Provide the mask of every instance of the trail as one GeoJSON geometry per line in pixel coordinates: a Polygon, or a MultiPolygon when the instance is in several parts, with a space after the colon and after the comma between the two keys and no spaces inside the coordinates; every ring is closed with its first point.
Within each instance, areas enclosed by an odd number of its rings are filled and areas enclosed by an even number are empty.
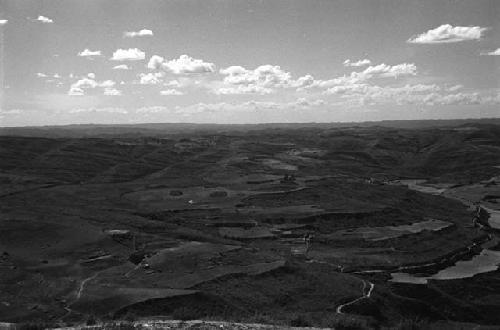
{"type": "MultiPolygon", "coordinates": [[[[336,313],[343,314],[342,309],[347,306],[354,304],[364,299],[368,299],[370,298],[375,286],[375,284],[365,280],[361,279],[359,280],[362,281],[363,285],[362,290],[362,296],[355,299],[346,303],[339,305],[336,309],[336,313]],[[365,292],[368,287],[368,289],[366,293],[365,292]]],[[[310,263],[315,263],[326,264],[334,267],[338,269],[339,269],[341,273],[343,271],[343,267],[342,266],[323,261],[312,259],[309,260],[305,262],[310,263]]]]}
{"type": "Polygon", "coordinates": [[[96,278],[99,273],[99,271],[92,276],[85,279],[81,282],[79,288],[77,292],[75,301],[80,299],[82,293],[84,289],[86,283],[91,280],[95,278],[96,278]]]}
{"type": "Polygon", "coordinates": [[[343,314],[342,309],[347,306],[354,304],[364,299],[369,299],[375,286],[374,284],[368,281],[362,280],[361,280],[363,284],[362,291],[362,296],[344,304],[339,305],[336,309],[336,313],[343,314]],[[367,287],[368,287],[368,291],[365,293],[367,287]]]}
{"type": "Polygon", "coordinates": [[[60,320],[62,320],[72,313],[74,311],[68,306],[70,306],[81,298],[81,296],[87,282],[90,281],[98,276],[100,272],[96,272],[95,274],[82,280],[79,287],[74,299],[69,302],[67,302],[65,307],[63,308],[67,311],[66,312],[63,316],[59,317],[60,320]]]}

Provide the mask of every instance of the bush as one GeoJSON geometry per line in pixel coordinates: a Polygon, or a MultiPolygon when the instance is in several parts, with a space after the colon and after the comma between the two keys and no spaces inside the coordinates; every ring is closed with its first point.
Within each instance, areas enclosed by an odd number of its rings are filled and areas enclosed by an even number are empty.
{"type": "Polygon", "coordinates": [[[431,325],[430,325],[429,321],[422,319],[418,318],[407,319],[401,320],[398,325],[394,327],[390,329],[394,330],[425,330],[430,329],[431,325]]]}
{"type": "Polygon", "coordinates": [[[132,312],[126,312],[128,313],[124,316],[124,320],[127,321],[132,322],[136,320],[137,318],[136,314],[132,312]]]}
{"type": "Polygon", "coordinates": [[[19,327],[20,330],[42,330],[48,328],[53,327],[53,325],[48,323],[33,321],[31,322],[22,323],[19,327]]]}
{"type": "Polygon", "coordinates": [[[198,311],[190,307],[186,306],[183,306],[176,309],[172,312],[172,318],[178,320],[184,320],[182,321],[197,319],[199,318],[199,314],[198,311]]]}
{"type": "Polygon", "coordinates": [[[290,321],[290,326],[297,327],[307,327],[311,325],[310,321],[303,315],[298,315],[290,321]]]}
{"type": "Polygon", "coordinates": [[[367,320],[350,315],[331,314],[323,319],[321,323],[321,327],[328,327],[340,330],[349,330],[368,329],[372,329],[367,320]]]}
{"type": "Polygon", "coordinates": [[[86,324],[87,325],[95,325],[97,324],[97,320],[95,316],[94,315],[90,315],[87,317],[86,324]]]}

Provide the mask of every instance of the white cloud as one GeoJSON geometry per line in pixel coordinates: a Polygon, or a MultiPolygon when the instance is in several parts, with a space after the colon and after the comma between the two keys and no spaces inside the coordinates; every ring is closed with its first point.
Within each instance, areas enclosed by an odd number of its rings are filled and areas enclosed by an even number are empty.
{"type": "Polygon", "coordinates": [[[401,105],[414,104],[424,106],[447,105],[467,105],[482,104],[487,101],[476,92],[456,92],[464,87],[460,85],[448,87],[444,87],[433,84],[428,85],[424,84],[397,86],[382,86],[372,85],[365,83],[331,87],[324,92],[326,94],[331,94],[339,96],[345,100],[347,104],[357,104],[362,106],[380,104],[392,104],[401,105]]]}
{"type": "Polygon", "coordinates": [[[104,88],[104,95],[121,95],[121,92],[114,89],[116,83],[111,80],[105,80],[100,82],[95,80],[95,74],[89,73],[87,76],[80,79],[71,85],[67,95],[76,96],[81,96],[85,94],[85,90],[87,89],[104,88]],[[118,92],[119,94],[115,94],[118,92]]]}
{"type": "Polygon", "coordinates": [[[71,96],[83,96],[85,94],[83,89],[79,87],[73,86],[72,86],[68,92],[68,95],[71,96]]]}
{"type": "Polygon", "coordinates": [[[259,86],[251,84],[252,85],[239,85],[227,87],[221,87],[215,88],[213,89],[213,93],[219,95],[245,94],[262,94],[260,95],[270,94],[274,92],[272,89],[259,86]]]}
{"type": "Polygon", "coordinates": [[[113,67],[114,70],[127,70],[131,69],[125,64],[121,64],[123,65],[118,65],[113,67]]]}
{"type": "Polygon", "coordinates": [[[453,26],[449,24],[445,24],[433,29],[419,35],[413,37],[406,41],[409,43],[426,44],[451,43],[472,40],[479,40],[482,36],[482,35],[488,28],[476,26],[468,26],[470,27],[462,26],[453,26]]]}
{"type": "Polygon", "coordinates": [[[368,59],[365,59],[359,60],[355,62],[351,62],[351,61],[352,60],[348,59],[343,62],[344,67],[345,66],[356,67],[366,66],[364,65],[370,65],[371,63],[372,62],[368,59]]]}
{"type": "Polygon", "coordinates": [[[14,109],[4,110],[0,109],[0,114],[5,115],[17,115],[23,113],[24,111],[20,109],[14,109]]]}
{"type": "Polygon", "coordinates": [[[496,49],[496,50],[480,54],[483,55],[498,56],[500,56],[500,48],[496,49]]]}
{"type": "Polygon", "coordinates": [[[0,26],[5,25],[8,23],[8,20],[4,19],[0,19],[0,26]]]}
{"type": "Polygon", "coordinates": [[[376,66],[370,66],[360,73],[360,75],[363,79],[367,79],[378,76],[381,77],[392,77],[396,78],[400,76],[409,75],[416,75],[416,68],[415,64],[411,63],[404,63],[392,66],[383,63],[376,66]]]}
{"type": "Polygon", "coordinates": [[[73,114],[82,113],[112,113],[127,114],[128,112],[126,109],[117,107],[112,107],[96,108],[92,107],[90,108],[80,108],[72,109],[68,112],[73,114]]]}
{"type": "Polygon", "coordinates": [[[111,60],[118,61],[134,61],[141,60],[145,59],[145,52],[144,52],[137,48],[131,48],[127,49],[118,49],[114,52],[112,57],[111,60]]]}
{"type": "Polygon", "coordinates": [[[104,90],[104,95],[109,96],[118,96],[122,95],[122,91],[115,89],[117,88],[110,87],[106,87],[104,90]]]}
{"type": "Polygon", "coordinates": [[[166,107],[162,106],[150,106],[148,107],[143,107],[136,109],[136,113],[142,114],[164,112],[168,110],[166,107]]]}
{"type": "Polygon", "coordinates": [[[139,83],[143,85],[154,85],[159,84],[162,82],[162,78],[164,74],[161,72],[156,72],[154,73],[143,73],[139,74],[140,80],[140,82],[139,83]]]}
{"type": "Polygon", "coordinates": [[[86,57],[87,58],[92,59],[96,57],[102,56],[102,54],[100,50],[93,51],[87,48],[82,51],[78,53],[78,56],[82,57],[86,57]]]}
{"type": "Polygon", "coordinates": [[[42,78],[48,77],[47,76],[47,75],[43,73],[39,72],[37,73],[37,77],[42,78]]]}
{"type": "Polygon", "coordinates": [[[313,76],[308,74],[309,75],[302,76],[297,79],[290,82],[291,87],[294,87],[300,89],[298,90],[303,89],[314,84],[315,80],[313,76]]]}
{"type": "Polygon", "coordinates": [[[308,110],[323,106],[326,104],[324,100],[318,99],[313,100],[302,98],[297,99],[297,100],[289,102],[274,102],[270,101],[266,102],[262,101],[251,101],[240,103],[229,103],[225,102],[215,103],[200,103],[184,107],[177,106],[175,113],[186,115],[190,115],[204,113],[227,113],[229,114],[237,112],[267,111],[308,110]]]}
{"type": "Polygon", "coordinates": [[[223,79],[225,83],[235,85],[248,85],[253,84],[265,87],[287,86],[291,78],[291,74],[281,69],[280,66],[266,65],[262,65],[253,70],[248,70],[240,66],[233,66],[220,70],[221,74],[227,76],[223,79]]]}
{"type": "MultiPolygon", "coordinates": [[[[216,85],[213,89],[214,94],[269,94],[274,92],[276,88],[281,88],[290,87],[296,84],[291,78],[291,74],[281,69],[280,66],[266,65],[262,65],[253,70],[249,70],[241,66],[231,66],[220,70],[220,74],[225,76],[221,85],[216,85]]],[[[309,79],[308,77],[304,79],[309,79]]]]}
{"type": "Polygon", "coordinates": [[[162,63],[164,62],[164,58],[158,55],[153,55],[150,59],[147,65],[148,68],[152,70],[156,70],[161,68],[162,63]]]}
{"type": "Polygon", "coordinates": [[[446,88],[447,91],[454,92],[459,90],[463,88],[464,86],[459,84],[457,85],[450,86],[446,88]]]}
{"type": "Polygon", "coordinates": [[[472,93],[460,93],[444,95],[435,93],[426,96],[423,101],[427,105],[476,105],[482,103],[482,99],[478,92],[472,93]]]}
{"type": "Polygon", "coordinates": [[[106,80],[104,81],[103,81],[99,83],[97,83],[98,88],[99,87],[108,88],[115,86],[116,83],[114,81],[110,80],[106,80]]]}
{"type": "Polygon", "coordinates": [[[184,93],[178,90],[174,89],[166,89],[168,90],[164,90],[160,91],[160,94],[166,96],[175,96],[184,95],[184,93]]]}
{"type": "Polygon", "coordinates": [[[177,74],[197,74],[210,73],[215,71],[215,66],[213,63],[205,62],[200,59],[195,59],[187,55],[182,55],[177,59],[167,61],[162,57],[157,55],[153,55],[150,59],[148,63],[148,68],[155,70],[162,70],[170,73],[177,74]]]}
{"type": "Polygon", "coordinates": [[[47,17],[40,15],[36,20],[42,23],[53,23],[53,20],[47,17]]]}
{"type": "MultiPolygon", "coordinates": [[[[323,90],[337,86],[349,86],[364,83],[370,79],[381,78],[397,78],[403,76],[409,76],[416,75],[417,71],[415,64],[411,63],[405,63],[394,65],[388,65],[383,63],[378,65],[366,67],[362,72],[352,72],[351,74],[327,80],[316,80],[312,75],[305,75],[294,80],[290,73],[281,69],[279,66],[267,65],[260,66],[253,70],[247,69],[241,66],[232,66],[219,70],[220,74],[224,76],[223,80],[214,82],[209,86],[213,93],[220,95],[231,94],[270,94],[275,92],[279,89],[288,88],[295,88],[298,92],[313,89],[323,89],[323,90]]],[[[364,59],[358,62],[365,61],[363,65],[367,63],[364,59]]],[[[348,59],[346,63],[352,64],[348,59]]]]}
{"type": "Polygon", "coordinates": [[[128,37],[132,38],[134,37],[149,36],[153,36],[153,34],[152,30],[147,29],[143,29],[141,30],[136,32],[132,31],[130,32],[126,32],[124,33],[124,37],[128,37]]]}
{"type": "Polygon", "coordinates": [[[170,81],[165,83],[164,85],[170,87],[181,87],[181,83],[177,80],[172,80],[170,81]]]}
{"type": "Polygon", "coordinates": [[[370,79],[393,78],[398,78],[402,76],[413,76],[417,74],[417,69],[414,63],[404,63],[391,66],[392,65],[381,64],[367,67],[362,72],[350,72],[352,74],[326,80],[317,80],[308,75],[292,81],[291,86],[293,87],[297,87],[297,91],[302,91],[315,89],[326,90],[326,94],[340,94],[346,91],[363,89],[370,79]]]}

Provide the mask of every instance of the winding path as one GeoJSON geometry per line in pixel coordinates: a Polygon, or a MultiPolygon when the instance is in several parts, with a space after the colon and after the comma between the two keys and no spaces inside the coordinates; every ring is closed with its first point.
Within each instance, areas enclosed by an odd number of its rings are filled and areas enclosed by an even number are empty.
{"type": "Polygon", "coordinates": [[[355,299],[344,304],[339,305],[336,309],[336,313],[340,314],[344,314],[342,311],[343,308],[350,305],[354,304],[364,299],[368,299],[370,298],[375,286],[375,284],[365,280],[361,280],[363,284],[362,291],[362,296],[355,299]],[[365,294],[365,292],[368,287],[368,290],[365,294]]]}
{"type": "Polygon", "coordinates": [[[77,292],[75,301],[79,299],[80,299],[82,293],[84,289],[86,283],[91,280],[95,278],[96,278],[99,273],[99,271],[92,276],[85,279],[81,282],[79,288],[77,292]]]}

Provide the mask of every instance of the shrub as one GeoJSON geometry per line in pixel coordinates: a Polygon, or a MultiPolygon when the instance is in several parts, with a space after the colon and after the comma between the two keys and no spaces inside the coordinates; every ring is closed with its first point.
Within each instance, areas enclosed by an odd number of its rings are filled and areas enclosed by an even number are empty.
{"type": "Polygon", "coordinates": [[[401,320],[398,325],[391,329],[396,330],[426,330],[430,328],[430,324],[428,320],[421,319],[417,317],[418,318],[405,319],[401,320]]]}
{"type": "Polygon", "coordinates": [[[311,325],[310,321],[303,315],[299,315],[290,320],[290,325],[294,327],[306,327],[311,325]]]}
{"type": "Polygon", "coordinates": [[[172,312],[172,318],[178,320],[183,320],[183,321],[187,320],[191,320],[199,318],[199,313],[194,309],[190,307],[186,306],[183,306],[176,309],[172,312]]]}
{"type": "Polygon", "coordinates": [[[87,325],[95,325],[97,324],[97,320],[95,316],[94,315],[90,315],[87,317],[86,324],[87,325]]]}
{"type": "Polygon", "coordinates": [[[320,326],[328,327],[340,330],[347,330],[370,329],[373,328],[369,325],[367,320],[360,318],[354,317],[356,316],[346,315],[332,314],[323,318],[320,326]]]}
{"type": "Polygon", "coordinates": [[[52,327],[54,325],[42,322],[32,321],[30,322],[22,323],[19,327],[20,330],[41,330],[52,327]]]}

